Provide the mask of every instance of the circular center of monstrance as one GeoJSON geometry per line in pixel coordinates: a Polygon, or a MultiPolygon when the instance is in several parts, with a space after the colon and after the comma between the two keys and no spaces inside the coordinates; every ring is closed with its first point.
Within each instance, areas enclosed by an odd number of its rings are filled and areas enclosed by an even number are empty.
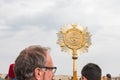
{"type": "Polygon", "coordinates": [[[84,45],[83,41],[84,43],[84,38],[81,31],[78,29],[74,27],[73,28],[66,31],[64,39],[64,42],[66,46],[72,49],[76,49],[76,50],[81,48],[83,44],[84,45]]]}

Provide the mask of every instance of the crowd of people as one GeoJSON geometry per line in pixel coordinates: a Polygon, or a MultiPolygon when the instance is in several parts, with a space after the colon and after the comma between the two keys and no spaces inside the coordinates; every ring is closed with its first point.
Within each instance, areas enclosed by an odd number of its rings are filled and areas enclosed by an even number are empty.
{"type": "MultiPolygon", "coordinates": [[[[49,48],[43,47],[39,45],[33,45],[31,46],[30,46],[22,50],[16,59],[14,64],[10,64],[7,76],[4,78],[7,80],[52,80],[54,76],[57,69],[56,65],[55,67],[53,61],[49,52],[49,48]]],[[[89,63],[85,65],[81,71],[81,80],[101,80],[102,71],[100,67],[96,64],[94,63],[89,63]]],[[[107,74],[103,80],[111,80],[111,75],[109,74],[107,74]]]]}

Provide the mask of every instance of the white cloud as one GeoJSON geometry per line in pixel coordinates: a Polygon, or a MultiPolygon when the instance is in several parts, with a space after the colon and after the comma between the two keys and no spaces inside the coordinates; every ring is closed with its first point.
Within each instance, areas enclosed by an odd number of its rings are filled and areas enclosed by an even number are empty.
{"type": "Polygon", "coordinates": [[[52,1],[42,1],[36,0],[38,1],[30,0],[32,1],[28,0],[24,1],[26,0],[17,0],[19,1],[15,1],[9,2],[10,3],[4,2],[5,3],[1,4],[0,13],[4,19],[12,20],[10,19],[14,18],[13,19],[19,16],[23,15],[27,16],[31,16],[35,14],[38,14],[39,12],[39,14],[45,11],[49,8],[53,6],[54,6],[54,2],[52,1]]]}

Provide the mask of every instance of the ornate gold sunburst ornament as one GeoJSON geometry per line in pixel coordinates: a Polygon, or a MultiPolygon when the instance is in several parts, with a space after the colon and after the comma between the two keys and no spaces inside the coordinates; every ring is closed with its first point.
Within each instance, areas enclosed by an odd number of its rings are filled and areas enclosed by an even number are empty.
{"type": "Polygon", "coordinates": [[[70,25],[66,25],[63,27],[61,29],[58,33],[58,39],[57,43],[61,46],[63,52],[64,51],[72,54],[73,64],[73,80],[77,80],[77,69],[76,65],[77,67],[77,62],[76,62],[78,57],[78,53],[83,52],[87,52],[88,50],[88,48],[91,44],[91,39],[90,41],[91,36],[90,34],[87,30],[87,28],[85,28],[79,25],[73,24],[68,24],[70,25]]]}
{"type": "Polygon", "coordinates": [[[87,27],[83,27],[79,25],[73,24],[68,24],[70,25],[65,25],[65,26],[61,28],[61,30],[57,33],[58,39],[57,43],[61,46],[62,50],[63,51],[68,53],[72,53],[73,55],[73,51],[76,50],[77,50],[77,53],[76,56],[77,54],[82,52],[83,53],[88,51],[88,48],[91,44],[91,38],[90,40],[91,36],[90,34],[87,30],[87,27]]]}

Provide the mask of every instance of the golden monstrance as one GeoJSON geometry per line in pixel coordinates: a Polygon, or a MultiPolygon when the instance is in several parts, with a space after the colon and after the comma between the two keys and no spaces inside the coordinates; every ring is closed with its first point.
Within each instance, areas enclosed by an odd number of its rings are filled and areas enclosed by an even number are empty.
{"type": "Polygon", "coordinates": [[[76,65],[77,63],[78,53],[82,52],[86,52],[89,50],[87,49],[91,44],[91,39],[90,41],[91,36],[89,32],[88,32],[86,27],[83,27],[79,25],[73,24],[68,24],[70,25],[65,25],[65,26],[61,28],[61,30],[57,33],[58,39],[57,43],[61,46],[62,50],[62,51],[72,54],[73,64],[73,80],[77,80],[77,65],[76,65]]]}

